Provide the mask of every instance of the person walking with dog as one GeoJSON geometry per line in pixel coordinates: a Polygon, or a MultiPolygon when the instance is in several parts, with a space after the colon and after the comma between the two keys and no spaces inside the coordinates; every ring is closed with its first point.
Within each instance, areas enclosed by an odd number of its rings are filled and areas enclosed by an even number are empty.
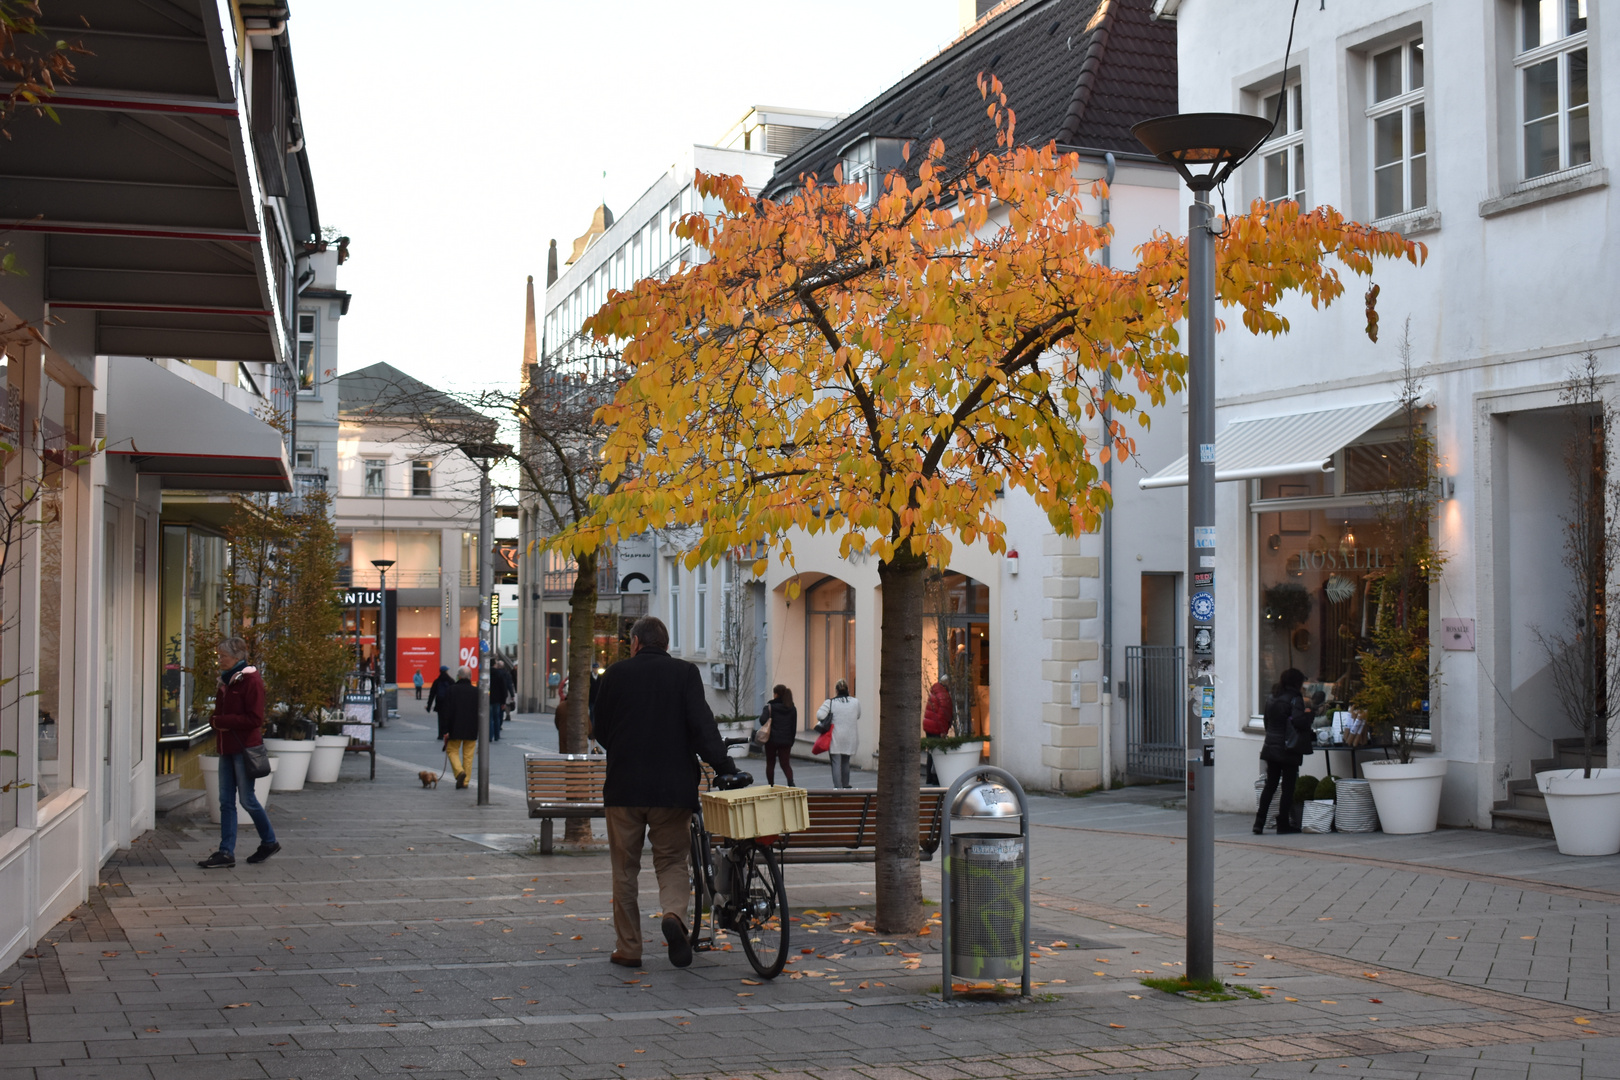
{"type": "Polygon", "coordinates": [[[445,696],[449,702],[448,715],[445,725],[447,737],[446,752],[451,771],[456,777],[456,790],[468,787],[469,776],[474,765],[478,734],[479,694],[477,687],[471,682],[470,671],[466,666],[457,670],[455,682],[445,696]]]}
{"type": "Polygon", "coordinates": [[[203,868],[234,868],[238,820],[238,799],[247,811],[261,840],[257,849],[246,861],[250,864],[261,863],[282,849],[265,810],[258,800],[245,758],[250,748],[263,747],[266,688],[257,668],[249,663],[249,649],[244,639],[235,635],[222,640],[217,647],[220,674],[210,726],[215,730],[218,757],[221,839],[217,850],[197,864],[203,868]]]}
{"type": "Polygon", "coordinates": [[[597,696],[593,736],[607,751],[603,796],[612,876],[612,912],[616,943],[610,962],[625,967],[640,967],[644,948],[637,889],[644,845],[650,839],[662,917],[661,927],[673,965],[686,968],[693,958],[685,919],[691,888],[688,866],[689,822],[699,806],[700,757],[722,776],[738,772],[722,741],[695,664],[668,656],[668,630],[660,619],[646,615],[631,626],[631,656],[614,664],[602,676],[597,696]]]}

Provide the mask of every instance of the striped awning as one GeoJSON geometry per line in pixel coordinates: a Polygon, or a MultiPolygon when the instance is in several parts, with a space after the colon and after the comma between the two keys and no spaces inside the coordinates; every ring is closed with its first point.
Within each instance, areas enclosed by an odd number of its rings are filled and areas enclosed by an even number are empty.
{"type": "MultiPolygon", "coordinates": [[[[1333,454],[1394,415],[1401,408],[1398,402],[1386,399],[1375,403],[1331,410],[1234,421],[1217,435],[1215,446],[1216,481],[1242,480],[1327,470],[1333,454]]],[[[1185,486],[1188,482],[1188,460],[1186,454],[1159,472],[1138,482],[1141,489],[1185,486]]]]}

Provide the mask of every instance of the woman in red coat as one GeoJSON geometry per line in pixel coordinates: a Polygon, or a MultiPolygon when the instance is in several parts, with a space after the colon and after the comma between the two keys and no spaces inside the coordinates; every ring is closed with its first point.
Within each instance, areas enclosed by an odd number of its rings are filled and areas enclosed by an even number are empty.
{"type": "Polygon", "coordinates": [[[230,637],[220,642],[217,651],[221,673],[210,724],[215,729],[220,772],[221,838],[219,849],[197,865],[206,868],[234,868],[238,817],[237,810],[238,797],[252,820],[260,838],[259,848],[245,860],[252,865],[263,861],[281,850],[266,812],[257,799],[252,778],[247,775],[243,751],[248,747],[262,745],[266,689],[257,668],[248,663],[248,646],[241,637],[230,637]]]}

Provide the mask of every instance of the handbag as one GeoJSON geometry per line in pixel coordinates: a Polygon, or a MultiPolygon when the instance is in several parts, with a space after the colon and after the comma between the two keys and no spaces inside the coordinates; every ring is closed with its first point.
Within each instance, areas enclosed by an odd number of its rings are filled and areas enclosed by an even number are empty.
{"type": "Polygon", "coordinates": [[[753,737],[756,743],[763,745],[769,743],[771,731],[771,711],[768,703],[761,714],[761,725],[756,731],[753,737]]]}
{"type": "Polygon", "coordinates": [[[243,751],[243,757],[245,772],[249,778],[258,779],[271,775],[271,769],[268,751],[262,743],[258,745],[245,747],[243,751]]]}
{"type": "Polygon", "coordinates": [[[833,729],[830,725],[828,729],[820,734],[813,745],[812,750],[812,755],[818,755],[826,753],[830,750],[833,729]]]}

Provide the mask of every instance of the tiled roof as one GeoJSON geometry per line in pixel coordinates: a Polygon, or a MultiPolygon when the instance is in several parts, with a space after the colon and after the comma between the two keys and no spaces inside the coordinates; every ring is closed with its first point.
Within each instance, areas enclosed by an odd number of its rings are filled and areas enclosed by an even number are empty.
{"type": "Polygon", "coordinates": [[[830,176],[842,149],[862,134],[899,137],[921,142],[943,138],[949,158],[958,159],[973,149],[994,149],[994,133],[975,82],[980,71],[999,76],[1017,119],[1017,141],[1040,146],[1054,139],[1064,146],[1140,154],[1146,151],[1130,134],[1130,126],[1143,118],[1178,112],[1175,23],[1150,20],[1150,0],[1016,0],[1000,5],[970,31],[887,90],[780,161],[765,194],[776,196],[805,173],[830,176]]]}

